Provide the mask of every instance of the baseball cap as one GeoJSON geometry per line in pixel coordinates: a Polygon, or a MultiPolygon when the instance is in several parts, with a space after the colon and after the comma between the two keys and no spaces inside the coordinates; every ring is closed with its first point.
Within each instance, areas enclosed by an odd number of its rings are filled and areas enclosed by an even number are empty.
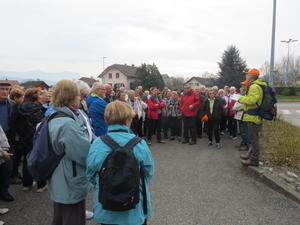
{"type": "Polygon", "coordinates": [[[259,76],[259,70],[255,69],[251,69],[250,71],[244,73],[249,74],[251,74],[255,76],[259,76]]]}

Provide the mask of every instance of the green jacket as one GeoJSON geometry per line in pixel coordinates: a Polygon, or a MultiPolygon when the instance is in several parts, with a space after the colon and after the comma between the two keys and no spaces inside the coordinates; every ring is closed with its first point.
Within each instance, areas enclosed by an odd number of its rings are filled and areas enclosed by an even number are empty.
{"type": "Polygon", "coordinates": [[[243,104],[244,104],[244,109],[245,113],[243,119],[243,121],[248,122],[253,122],[257,124],[261,124],[262,122],[261,118],[259,115],[255,116],[247,114],[247,110],[249,109],[253,109],[258,108],[257,104],[260,105],[261,105],[263,96],[263,88],[262,90],[261,86],[267,86],[267,84],[261,80],[257,79],[250,84],[250,86],[249,90],[246,90],[245,95],[246,96],[240,96],[238,99],[239,102],[243,104]]]}
{"type": "Polygon", "coordinates": [[[88,181],[86,177],[86,159],[88,155],[91,144],[90,144],[88,132],[81,119],[74,114],[68,107],[54,107],[52,112],[58,111],[66,113],[73,118],[64,117],[52,119],[49,123],[49,135],[52,147],[55,153],[59,155],[65,152],[66,154],[62,159],[51,177],[48,181],[48,188],[51,198],[54,202],[66,204],[74,204],[86,199],[89,191],[91,190],[92,186],[88,181]],[[76,176],[73,176],[73,168],[72,161],[76,162],[76,176]]]}

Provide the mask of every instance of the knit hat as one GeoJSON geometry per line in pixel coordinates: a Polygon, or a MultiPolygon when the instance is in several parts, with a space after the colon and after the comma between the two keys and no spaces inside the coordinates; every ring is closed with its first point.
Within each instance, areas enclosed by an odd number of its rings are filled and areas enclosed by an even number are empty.
{"type": "Polygon", "coordinates": [[[255,76],[259,76],[259,70],[255,69],[251,69],[250,71],[244,73],[249,74],[251,74],[255,76]]]}

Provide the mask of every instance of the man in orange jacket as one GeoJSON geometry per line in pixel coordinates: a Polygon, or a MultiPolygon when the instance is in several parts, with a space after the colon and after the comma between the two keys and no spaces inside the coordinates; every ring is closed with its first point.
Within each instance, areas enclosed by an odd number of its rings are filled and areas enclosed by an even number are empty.
{"type": "Polygon", "coordinates": [[[196,137],[197,139],[196,132],[196,123],[197,109],[200,104],[200,100],[198,94],[194,91],[192,90],[190,85],[186,84],[185,86],[184,84],[184,92],[181,98],[180,105],[183,120],[184,128],[184,138],[182,142],[184,144],[190,142],[188,144],[192,145],[196,144],[196,137]],[[189,138],[188,135],[190,129],[191,137],[191,141],[189,142],[189,138]]]}

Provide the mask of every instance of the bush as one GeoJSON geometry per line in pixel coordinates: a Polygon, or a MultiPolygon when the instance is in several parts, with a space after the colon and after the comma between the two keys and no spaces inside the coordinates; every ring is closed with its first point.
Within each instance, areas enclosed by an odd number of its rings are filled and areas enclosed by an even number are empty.
{"type": "Polygon", "coordinates": [[[284,95],[289,95],[290,93],[290,89],[286,88],[284,89],[283,90],[281,94],[284,95]]]}
{"type": "Polygon", "coordinates": [[[275,87],[276,93],[278,95],[297,95],[297,93],[298,87],[275,87]],[[289,90],[289,94],[286,94],[282,93],[286,90],[289,90]]]}
{"type": "Polygon", "coordinates": [[[275,121],[268,121],[264,120],[264,125],[261,134],[260,138],[261,156],[261,160],[268,164],[287,167],[292,170],[298,172],[300,171],[300,138],[300,131],[299,127],[295,126],[288,122],[284,120],[283,116],[279,115],[275,121]]]}

